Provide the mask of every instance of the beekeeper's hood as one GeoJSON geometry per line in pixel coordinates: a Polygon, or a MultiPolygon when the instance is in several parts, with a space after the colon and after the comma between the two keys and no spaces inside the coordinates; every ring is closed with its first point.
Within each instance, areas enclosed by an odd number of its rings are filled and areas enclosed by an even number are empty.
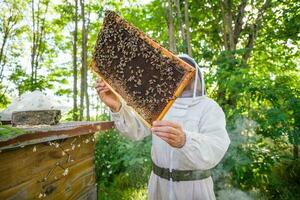
{"type": "Polygon", "coordinates": [[[189,56],[185,54],[182,54],[178,56],[180,58],[190,65],[196,68],[196,72],[194,81],[193,86],[191,89],[186,88],[182,93],[180,97],[181,98],[187,98],[191,97],[194,99],[197,97],[206,95],[205,94],[205,86],[204,81],[203,74],[200,67],[198,65],[194,59],[189,56]]]}

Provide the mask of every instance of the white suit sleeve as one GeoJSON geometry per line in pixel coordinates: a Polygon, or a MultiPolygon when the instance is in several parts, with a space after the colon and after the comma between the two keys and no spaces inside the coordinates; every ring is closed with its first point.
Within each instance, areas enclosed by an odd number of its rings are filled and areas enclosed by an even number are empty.
{"type": "Polygon", "coordinates": [[[225,116],[222,109],[215,103],[211,104],[206,113],[200,121],[199,128],[199,132],[188,131],[184,130],[186,137],[186,142],[184,146],[177,150],[182,152],[190,164],[196,168],[204,170],[213,168],[220,162],[227,150],[230,143],[230,140],[226,130],[225,116]]]}
{"type": "Polygon", "coordinates": [[[132,140],[140,140],[147,136],[151,133],[150,129],[140,120],[139,120],[134,112],[122,101],[121,109],[117,112],[111,112],[112,119],[114,122],[116,127],[122,135],[132,140]]]}

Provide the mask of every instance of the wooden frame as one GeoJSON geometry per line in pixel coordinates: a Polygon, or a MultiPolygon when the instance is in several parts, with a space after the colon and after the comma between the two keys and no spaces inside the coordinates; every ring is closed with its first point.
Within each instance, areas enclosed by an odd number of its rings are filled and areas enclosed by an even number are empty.
{"type": "MultiPolygon", "coordinates": [[[[118,24],[127,30],[134,31],[137,35],[151,46],[156,49],[160,52],[165,56],[175,61],[184,69],[185,73],[179,84],[179,85],[173,94],[173,97],[169,100],[167,104],[159,115],[156,120],[161,120],[165,115],[172,105],[176,99],[182,92],[184,89],[188,84],[195,74],[195,68],[191,66],[187,63],[182,60],[172,53],[147,36],[142,32],[135,27],[124,20],[119,16],[115,14],[116,18],[115,19],[118,24]]],[[[91,64],[89,65],[92,70],[96,73],[96,75],[100,76],[105,83],[112,92],[125,101],[123,97],[109,84],[108,83],[105,79],[104,77],[97,67],[96,64],[95,60],[92,60],[91,64]]],[[[134,113],[136,113],[139,119],[144,122],[146,126],[150,128],[152,125],[147,122],[138,112],[133,109],[132,109],[134,113]]],[[[113,11],[109,11],[107,12],[111,12],[113,11]]]]}

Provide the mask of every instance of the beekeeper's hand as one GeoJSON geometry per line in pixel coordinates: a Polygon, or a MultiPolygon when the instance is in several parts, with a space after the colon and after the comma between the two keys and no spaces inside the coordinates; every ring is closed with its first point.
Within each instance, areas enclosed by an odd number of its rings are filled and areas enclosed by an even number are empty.
{"type": "Polygon", "coordinates": [[[176,123],[171,122],[166,120],[161,120],[163,121],[154,121],[151,130],[153,133],[165,141],[170,145],[173,147],[180,148],[184,146],[186,140],[185,135],[180,125],[176,123]]]}
{"type": "Polygon", "coordinates": [[[111,91],[100,77],[98,77],[96,82],[96,86],[95,87],[100,98],[112,111],[113,112],[117,112],[120,110],[121,106],[121,102],[119,98],[111,91]]]}

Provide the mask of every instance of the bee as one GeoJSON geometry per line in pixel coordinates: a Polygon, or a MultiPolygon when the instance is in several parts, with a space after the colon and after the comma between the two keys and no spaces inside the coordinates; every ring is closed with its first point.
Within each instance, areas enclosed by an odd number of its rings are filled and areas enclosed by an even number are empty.
{"type": "Polygon", "coordinates": [[[128,81],[130,81],[135,80],[135,76],[130,76],[128,79],[128,81]]]}

